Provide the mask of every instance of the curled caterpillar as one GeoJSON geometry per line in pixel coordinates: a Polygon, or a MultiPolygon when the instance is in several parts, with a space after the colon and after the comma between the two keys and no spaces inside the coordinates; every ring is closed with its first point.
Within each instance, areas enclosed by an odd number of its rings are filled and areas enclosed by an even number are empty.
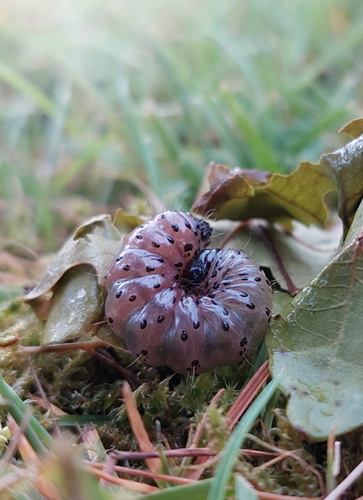
{"type": "Polygon", "coordinates": [[[107,297],[105,307],[107,321],[115,333],[123,338],[130,351],[148,365],[155,366],[167,365],[178,373],[200,373],[218,366],[230,365],[239,361],[262,340],[271,316],[272,302],[271,286],[259,266],[243,251],[215,249],[207,249],[212,230],[208,223],[198,219],[187,213],[169,211],[152,217],[146,224],[139,226],[126,237],[120,252],[106,276],[107,297]]]}

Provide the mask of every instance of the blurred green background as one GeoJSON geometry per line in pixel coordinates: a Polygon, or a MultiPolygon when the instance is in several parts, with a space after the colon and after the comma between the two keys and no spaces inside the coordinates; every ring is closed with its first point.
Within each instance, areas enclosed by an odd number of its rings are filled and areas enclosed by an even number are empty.
{"type": "Polygon", "coordinates": [[[148,209],[153,198],[164,208],[190,209],[208,162],[214,161],[242,167],[290,172],[304,159],[316,161],[323,152],[336,149],[346,140],[335,133],[346,121],[363,115],[362,105],[363,57],[363,0],[107,0],[48,1],[40,0],[3,0],[0,6],[0,229],[3,238],[14,240],[41,252],[57,249],[72,228],[90,215],[114,210],[118,205],[134,212],[148,209]]]}

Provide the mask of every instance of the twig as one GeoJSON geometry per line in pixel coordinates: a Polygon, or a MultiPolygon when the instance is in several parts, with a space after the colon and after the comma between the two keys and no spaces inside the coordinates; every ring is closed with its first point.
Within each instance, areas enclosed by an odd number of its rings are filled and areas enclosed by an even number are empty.
{"type": "Polygon", "coordinates": [[[277,494],[275,493],[263,492],[256,490],[255,491],[256,494],[260,500],[320,500],[323,498],[321,497],[298,497],[294,496],[277,494]]]}
{"type": "Polygon", "coordinates": [[[259,391],[270,376],[268,364],[267,360],[257,371],[243,389],[227,413],[226,416],[229,421],[228,427],[232,430],[245,411],[247,410],[253,400],[256,396],[258,391],[259,391]]]}
{"type": "Polygon", "coordinates": [[[46,407],[47,411],[51,414],[54,427],[55,430],[59,438],[62,436],[58,422],[56,419],[49,401],[44,390],[42,386],[35,370],[31,359],[29,355],[29,361],[31,373],[33,378],[35,382],[41,397],[46,407]]]}
{"type": "Polygon", "coordinates": [[[271,253],[275,260],[279,268],[281,274],[287,286],[290,295],[294,296],[299,292],[299,288],[296,287],[287,271],[273,240],[270,232],[267,228],[256,222],[253,227],[260,235],[264,244],[268,249],[271,253]]]}
{"type": "Polygon", "coordinates": [[[109,347],[109,344],[103,341],[99,340],[94,340],[90,341],[84,341],[68,343],[57,344],[53,344],[37,346],[18,346],[19,351],[31,354],[41,353],[48,352],[61,352],[73,350],[85,350],[94,349],[102,347],[109,347]]]}
{"type": "Polygon", "coordinates": [[[118,371],[129,383],[133,390],[137,389],[141,384],[141,383],[137,376],[135,375],[126,368],[120,364],[104,349],[98,349],[94,351],[93,356],[101,360],[106,363],[110,366],[118,371]]]}
{"type": "Polygon", "coordinates": [[[155,492],[160,491],[159,488],[143,483],[138,482],[117,477],[113,476],[102,470],[98,470],[98,469],[94,467],[86,466],[85,469],[86,471],[91,473],[99,478],[104,480],[112,484],[115,484],[128,489],[137,491],[143,493],[151,493],[155,492]]]}
{"type": "MultiPolygon", "coordinates": [[[[219,453],[208,448],[188,448],[190,449],[182,448],[184,449],[163,450],[163,454],[167,457],[180,458],[187,456],[197,457],[198,456],[214,456],[219,453]]],[[[151,451],[140,452],[126,451],[113,450],[110,455],[114,456],[119,460],[145,460],[149,458],[156,458],[160,456],[155,450],[151,451]]]]}
{"type": "MultiPolygon", "coordinates": [[[[245,386],[229,410],[226,415],[229,429],[232,430],[242,415],[248,408],[259,390],[267,380],[270,375],[268,367],[268,362],[266,361],[254,375],[250,381],[245,386]]],[[[204,471],[205,467],[207,467],[207,457],[199,457],[194,464],[195,468],[187,472],[187,477],[191,479],[200,479],[204,471]]]]}
{"type": "MultiPolygon", "coordinates": [[[[113,468],[114,471],[123,473],[128,475],[132,475],[142,477],[144,477],[156,480],[161,480],[178,484],[190,484],[196,481],[189,479],[181,477],[174,476],[170,476],[166,474],[158,473],[152,473],[148,471],[136,469],[129,467],[114,465],[113,468]]],[[[87,462],[87,464],[98,469],[103,467],[105,464],[97,463],[87,462]]]]}
{"type": "MultiPolygon", "coordinates": [[[[208,410],[204,412],[201,422],[198,425],[194,436],[190,447],[191,448],[197,447],[200,440],[201,440],[202,436],[208,417],[208,410]]],[[[208,406],[208,408],[214,407],[216,406],[223,395],[225,391],[225,389],[220,389],[214,397],[213,397],[208,406]]]]}
{"type": "MultiPolygon", "coordinates": [[[[29,424],[28,418],[32,416],[29,414],[25,415],[23,420],[19,425],[11,415],[8,416],[8,426],[12,434],[15,438],[15,443],[25,465],[27,466],[32,465],[32,466],[40,464],[40,459],[36,451],[34,450],[29,441],[24,433],[24,430],[29,424]]],[[[11,457],[13,454],[13,450],[11,450],[11,457]]]]}
{"type": "MultiPolygon", "coordinates": [[[[130,424],[133,432],[141,450],[144,452],[154,452],[155,450],[153,445],[150,440],[139,412],[129,384],[124,382],[121,390],[130,424]]],[[[161,469],[162,464],[160,458],[154,458],[150,459],[146,459],[146,464],[151,472],[156,473],[161,469]]]]}
{"type": "MultiPolygon", "coordinates": [[[[27,396],[27,398],[35,403],[41,408],[47,410],[48,407],[42,398],[32,394],[31,394],[27,396]]],[[[55,405],[51,403],[48,401],[49,404],[51,409],[55,416],[62,416],[67,415],[69,414],[65,412],[55,405]]]]}
{"type": "Polygon", "coordinates": [[[242,228],[247,227],[249,226],[250,222],[248,219],[247,221],[243,221],[239,224],[225,236],[225,238],[221,241],[220,246],[222,248],[224,248],[231,238],[235,236],[242,228]]]}
{"type": "Polygon", "coordinates": [[[11,458],[14,456],[16,451],[18,447],[18,443],[24,434],[24,432],[28,427],[31,416],[31,413],[26,413],[20,425],[17,424],[11,415],[8,415],[8,419],[7,424],[12,434],[10,442],[2,458],[2,463],[10,463],[11,458]]]}
{"type": "MultiPolygon", "coordinates": [[[[204,456],[209,457],[213,457],[221,453],[207,448],[179,448],[181,449],[163,450],[163,455],[169,458],[182,458],[187,456],[194,457],[200,457],[204,456]]],[[[149,458],[156,458],[160,456],[156,451],[144,452],[124,451],[114,450],[109,454],[115,457],[119,460],[141,460],[149,458]]],[[[243,447],[240,451],[245,454],[258,457],[264,456],[269,457],[278,455],[276,452],[265,452],[257,450],[243,449],[243,447]]]]}
{"type": "Polygon", "coordinates": [[[338,500],[343,493],[363,474],[363,459],[355,468],[331,493],[326,496],[325,500],[338,500]]]}

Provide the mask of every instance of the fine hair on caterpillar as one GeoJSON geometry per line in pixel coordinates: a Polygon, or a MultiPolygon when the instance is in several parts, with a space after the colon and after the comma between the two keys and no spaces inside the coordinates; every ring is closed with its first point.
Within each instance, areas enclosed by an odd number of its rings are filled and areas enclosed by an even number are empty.
{"type": "Polygon", "coordinates": [[[106,318],[113,331],[122,338],[135,357],[152,366],[166,365],[176,372],[195,375],[218,366],[229,365],[240,361],[261,342],[271,317],[272,301],[272,289],[262,270],[243,250],[209,249],[212,230],[207,221],[193,217],[190,213],[168,211],[156,215],[133,230],[124,240],[120,251],[105,278],[108,294],[105,306],[106,318]]]}

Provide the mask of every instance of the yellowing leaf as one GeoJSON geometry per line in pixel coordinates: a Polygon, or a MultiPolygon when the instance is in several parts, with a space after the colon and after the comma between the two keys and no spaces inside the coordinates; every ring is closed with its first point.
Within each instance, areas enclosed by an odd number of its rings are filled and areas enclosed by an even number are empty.
{"type": "MultiPolygon", "coordinates": [[[[109,215],[100,215],[87,221],[78,228],[53,259],[38,285],[25,297],[25,301],[34,309],[39,319],[47,321],[43,339],[43,343],[63,342],[82,334],[87,330],[87,326],[101,319],[104,299],[103,277],[122,244],[122,238],[124,233],[119,231],[113,223],[109,215]]],[[[118,224],[122,231],[122,217],[119,215],[118,224]]],[[[133,224],[132,219],[127,219],[128,226],[133,224]]]]}
{"type": "Polygon", "coordinates": [[[65,244],[56,255],[48,267],[39,284],[32,289],[25,298],[25,301],[32,305],[33,301],[50,291],[68,269],[81,264],[88,264],[94,267],[97,278],[102,282],[102,278],[121,244],[122,235],[112,223],[110,215],[100,215],[87,221],[78,228],[73,235],[65,244]]]}
{"type": "Polygon", "coordinates": [[[50,312],[46,324],[44,335],[42,341],[45,344],[63,342],[78,336],[85,331],[94,322],[98,320],[102,312],[104,297],[104,291],[101,287],[95,274],[93,266],[85,265],[80,265],[72,268],[66,272],[54,287],[54,293],[52,297],[50,312]]]}
{"type": "Polygon", "coordinates": [[[358,138],[359,136],[363,134],[363,118],[358,118],[360,119],[356,119],[352,120],[342,127],[339,131],[339,133],[344,133],[354,138],[358,138]]]}
{"type": "Polygon", "coordinates": [[[330,177],[318,164],[303,162],[296,171],[288,175],[272,174],[268,172],[251,170],[233,169],[223,165],[211,164],[208,176],[209,189],[194,205],[193,209],[204,215],[212,214],[219,218],[226,218],[236,220],[246,220],[252,218],[263,218],[270,221],[279,221],[289,226],[294,218],[307,225],[313,224],[324,225],[328,216],[328,212],[323,200],[324,195],[335,188],[334,182],[330,177]]]}

